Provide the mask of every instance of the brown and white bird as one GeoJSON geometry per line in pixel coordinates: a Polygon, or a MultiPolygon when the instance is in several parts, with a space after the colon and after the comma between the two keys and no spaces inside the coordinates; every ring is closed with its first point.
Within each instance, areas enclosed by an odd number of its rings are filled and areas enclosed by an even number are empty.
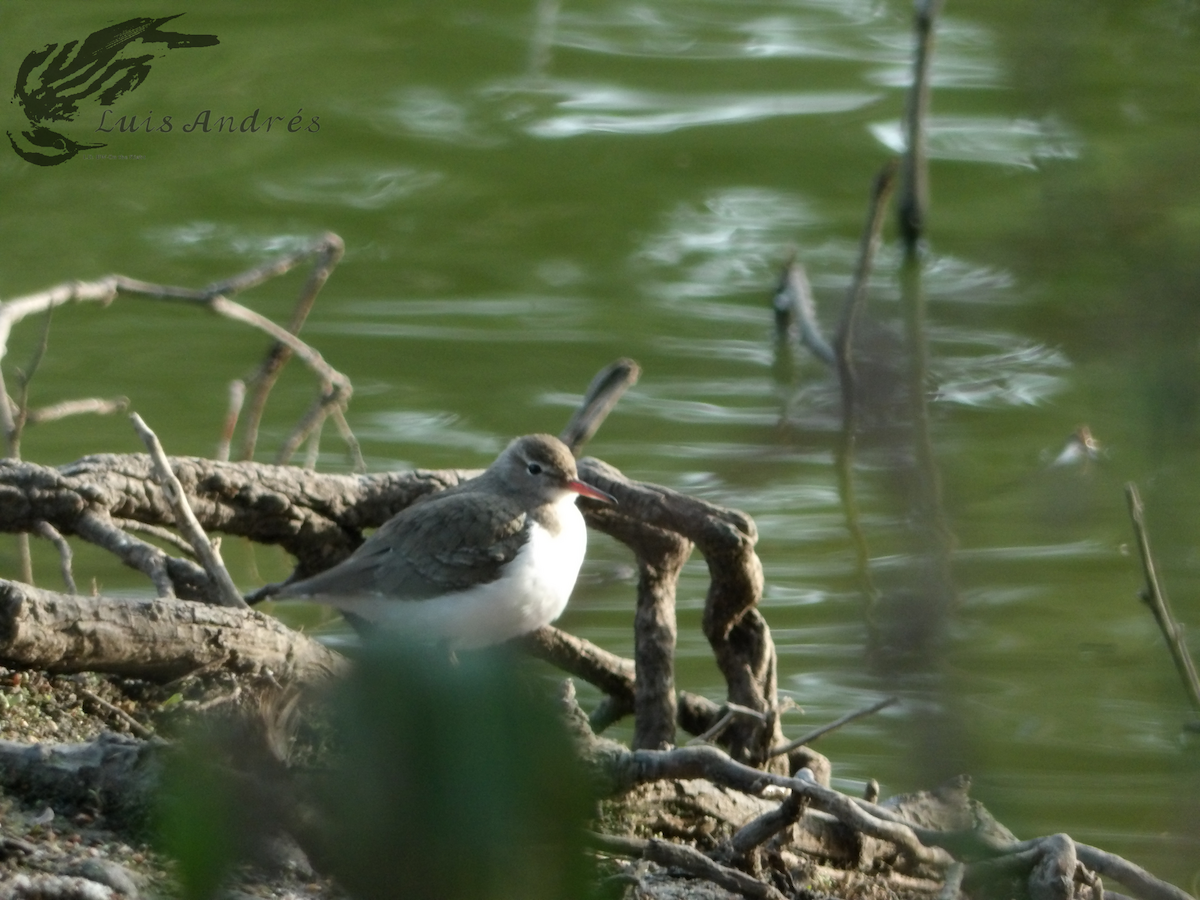
{"type": "Polygon", "coordinates": [[[285,586],[278,597],[306,597],[337,607],[351,619],[414,637],[447,644],[451,650],[476,648],[500,643],[552,622],[564,611],[585,555],[586,523],[575,503],[579,495],[614,504],[613,497],[579,480],[573,455],[558,438],[536,433],[514,440],[481,475],[406,508],[385,523],[345,561],[314,577],[285,586]]]}

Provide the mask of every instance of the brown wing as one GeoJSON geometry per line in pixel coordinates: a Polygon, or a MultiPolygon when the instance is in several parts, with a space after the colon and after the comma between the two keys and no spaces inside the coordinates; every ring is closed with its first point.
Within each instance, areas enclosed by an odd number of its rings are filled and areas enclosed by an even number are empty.
{"type": "Polygon", "coordinates": [[[528,537],[527,517],[519,506],[493,494],[457,491],[440,495],[406,509],[388,521],[347,559],[325,572],[287,587],[283,595],[338,597],[373,594],[407,600],[426,599],[497,579],[503,565],[513,559],[528,537]]]}

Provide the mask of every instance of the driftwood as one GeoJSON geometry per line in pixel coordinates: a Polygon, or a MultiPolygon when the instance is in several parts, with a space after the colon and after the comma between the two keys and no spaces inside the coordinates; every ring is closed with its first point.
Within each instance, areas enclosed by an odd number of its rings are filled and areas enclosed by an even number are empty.
{"type": "Polygon", "coordinates": [[[0,660],[4,666],[41,669],[53,673],[98,672],[167,682],[200,670],[225,669],[242,674],[268,670],[282,682],[303,685],[318,684],[347,670],[347,662],[342,656],[269,616],[249,609],[234,609],[180,600],[147,599],[141,600],[59,594],[15,582],[0,580],[0,660]]]}
{"type": "MultiPolygon", "coordinates": [[[[662,780],[698,779],[760,797],[782,789],[783,797],[741,825],[732,838],[709,855],[726,861],[771,838],[779,824],[791,820],[788,841],[825,859],[846,859],[852,866],[868,860],[899,873],[929,879],[946,880],[955,860],[967,862],[964,872],[953,875],[985,896],[998,870],[1019,876],[1034,900],[1064,900],[1087,895],[1075,886],[1091,891],[1097,884],[1096,875],[1115,879],[1141,900],[1190,900],[1190,895],[1123,859],[1059,834],[1019,842],[968,795],[970,779],[955,779],[936,791],[898,796],[882,804],[855,799],[815,782],[804,770],[791,778],[746,766],[714,747],[692,747],[661,751],[635,751],[592,735],[569,687],[562,698],[581,754],[597,784],[616,795],[642,784],[662,780]],[[865,838],[878,842],[872,848],[859,843],[865,838]],[[831,819],[846,830],[831,827],[831,819]]],[[[625,855],[644,845],[628,844],[625,855]]],[[[1108,900],[1119,897],[1099,889],[1108,900]]],[[[688,869],[703,875],[699,867],[688,869]]]]}
{"type": "MultiPolygon", "coordinates": [[[[653,674],[630,681],[627,669],[577,642],[557,655],[595,656],[592,681],[614,699],[605,716],[611,721],[636,710],[646,745],[673,743],[677,704],[671,671],[674,621],[673,594],[678,568],[667,567],[663,557],[678,560],[693,541],[705,553],[713,579],[704,626],[730,685],[729,701],[765,713],[770,721],[731,725],[725,736],[738,758],[761,760],[783,740],[775,710],[775,660],[768,629],[755,607],[761,593],[761,566],[752,548],[757,536],[750,518],[652,485],[633,482],[599,460],[580,460],[582,476],[618,497],[620,511],[584,509],[588,524],[638,548],[643,614],[654,636],[641,642],[654,662],[642,669],[653,674]],[[639,702],[637,684],[645,684],[639,702]]],[[[425,494],[456,484],[474,473],[457,470],[397,473],[369,476],[323,475],[294,468],[252,463],[224,463],[198,458],[171,458],[171,465],[203,529],[281,546],[297,558],[299,576],[322,570],[348,555],[369,530],[425,494]]],[[[175,511],[154,478],[152,461],[144,455],[100,455],[57,469],[19,461],[0,461],[0,532],[33,531],[39,522],[109,550],[153,580],[161,595],[213,602],[219,594],[208,572],[190,559],[174,556],[136,535],[134,527],[168,528],[175,525],[175,511]]],[[[699,733],[712,725],[719,712],[700,699],[687,700],[682,720],[699,733]]]]}

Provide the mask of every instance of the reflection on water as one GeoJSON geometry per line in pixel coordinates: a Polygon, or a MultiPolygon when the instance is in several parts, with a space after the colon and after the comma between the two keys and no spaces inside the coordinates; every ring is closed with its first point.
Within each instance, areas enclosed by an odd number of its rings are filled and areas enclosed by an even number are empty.
{"type": "Polygon", "coordinates": [[[304,174],[300,178],[288,183],[267,180],[260,183],[260,190],[271,199],[300,203],[319,204],[327,206],[345,205],[357,209],[373,210],[390,206],[417,191],[432,188],[443,179],[441,173],[405,168],[395,168],[382,171],[364,172],[357,166],[353,172],[347,173],[343,165],[333,169],[326,169],[304,174]]]}
{"type": "Polygon", "coordinates": [[[145,239],[159,252],[174,255],[193,257],[202,253],[205,257],[223,260],[234,257],[256,262],[265,258],[297,253],[313,246],[314,236],[310,234],[248,233],[244,227],[233,224],[204,221],[193,221],[171,227],[151,227],[144,230],[145,239]]]}

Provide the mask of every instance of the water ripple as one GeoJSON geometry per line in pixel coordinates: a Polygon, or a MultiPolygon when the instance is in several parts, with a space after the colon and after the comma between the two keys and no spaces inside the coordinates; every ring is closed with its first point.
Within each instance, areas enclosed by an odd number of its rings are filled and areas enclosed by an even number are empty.
{"type": "MultiPolygon", "coordinates": [[[[930,119],[928,126],[927,151],[930,158],[1012,166],[1036,170],[1040,162],[1051,159],[1076,159],[1079,154],[1079,142],[1060,124],[1050,119],[1037,120],[974,116],[935,116],[930,119]]],[[[894,152],[903,153],[906,143],[902,125],[899,121],[871,124],[868,129],[876,139],[894,152]]]]}
{"type": "Polygon", "coordinates": [[[376,171],[347,170],[346,166],[340,165],[336,170],[320,170],[301,174],[288,181],[262,181],[258,187],[261,192],[272,199],[326,206],[344,206],[356,209],[381,209],[417,192],[437,185],[443,181],[443,175],[439,172],[400,167],[376,171]]]}
{"type": "Polygon", "coordinates": [[[595,133],[632,134],[662,134],[692,127],[742,123],[784,116],[827,114],[855,111],[881,99],[882,94],[862,92],[800,92],[778,93],[704,94],[665,93],[624,88],[611,85],[578,84],[559,86],[565,96],[555,104],[563,113],[536,120],[525,127],[528,133],[542,138],[562,138],[595,133]]]}

